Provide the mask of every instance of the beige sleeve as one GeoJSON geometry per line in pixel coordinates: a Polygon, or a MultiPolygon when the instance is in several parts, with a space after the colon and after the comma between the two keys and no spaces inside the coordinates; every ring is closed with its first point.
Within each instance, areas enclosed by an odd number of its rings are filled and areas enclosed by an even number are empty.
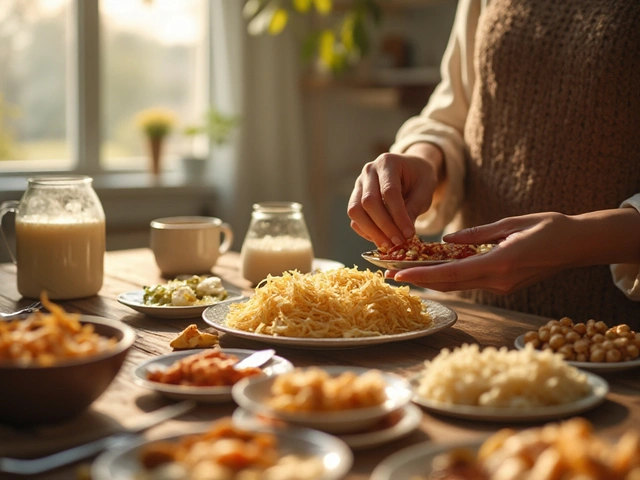
{"type": "Polygon", "coordinates": [[[439,146],[443,152],[446,165],[447,178],[443,195],[440,201],[417,219],[416,226],[419,233],[426,234],[440,233],[453,218],[463,199],[463,186],[465,171],[465,154],[464,129],[475,78],[473,63],[476,33],[479,19],[485,1],[477,0],[459,0],[450,39],[441,63],[441,80],[431,96],[429,101],[420,114],[407,120],[399,130],[390,151],[396,153],[402,153],[411,145],[420,142],[430,142],[439,146]]]}
{"type": "MultiPolygon", "coordinates": [[[[640,265],[636,264],[612,264],[610,267],[614,283],[631,300],[640,301],[640,265]]],[[[632,197],[621,204],[620,208],[635,208],[640,214],[640,194],[637,194],[632,197]]]]}

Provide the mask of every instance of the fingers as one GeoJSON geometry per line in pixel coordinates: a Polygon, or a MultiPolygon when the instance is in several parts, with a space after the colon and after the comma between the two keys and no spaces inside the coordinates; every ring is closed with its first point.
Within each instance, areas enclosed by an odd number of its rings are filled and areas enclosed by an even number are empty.
{"type": "Polygon", "coordinates": [[[503,220],[494,223],[467,228],[444,236],[442,241],[456,243],[482,244],[485,243],[498,243],[506,238],[511,234],[518,230],[514,225],[510,225],[503,220]]]}

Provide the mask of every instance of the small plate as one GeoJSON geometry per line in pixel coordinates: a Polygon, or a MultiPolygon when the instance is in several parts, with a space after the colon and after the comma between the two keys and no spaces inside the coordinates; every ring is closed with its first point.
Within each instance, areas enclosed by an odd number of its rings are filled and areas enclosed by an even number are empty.
{"type": "MultiPolygon", "coordinates": [[[[231,391],[233,387],[206,387],[186,386],[165,384],[148,380],[146,375],[149,369],[160,368],[165,368],[186,357],[202,352],[204,350],[189,350],[175,352],[165,355],[154,357],[138,365],[134,371],[134,383],[157,392],[165,397],[178,400],[188,399],[203,403],[220,403],[232,401],[231,391]]],[[[279,356],[275,356],[261,368],[267,376],[288,372],[294,368],[291,362],[279,356]]],[[[240,361],[250,355],[255,351],[242,349],[226,349],[220,349],[223,353],[236,355],[240,361]]]]}
{"type": "MultiPolygon", "coordinates": [[[[582,362],[566,360],[567,363],[583,370],[599,373],[606,373],[622,371],[640,367],[640,358],[634,360],[621,362],[614,362],[610,363],[604,362],[582,362]]],[[[514,342],[515,347],[519,350],[523,350],[525,348],[524,335],[519,335],[514,342]]]]}
{"type": "MultiPolygon", "coordinates": [[[[271,396],[271,388],[275,380],[275,376],[246,378],[235,384],[232,390],[233,398],[239,406],[255,414],[260,414],[271,417],[299,426],[306,427],[337,434],[355,432],[371,427],[388,414],[405,406],[410,402],[412,395],[412,390],[408,381],[398,376],[380,371],[386,384],[385,391],[388,399],[380,405],[369,407],[336,411],[295,412],[278,410],[268,406],[267,402],[271,396]]],[[[353,372],[360,376],[371,369],[359,367],[313,367],[322,369],[334,377],[346,372],[353,372]]]]}
{"type": "Polygon", "coordinates": [[[482,441],[437,445],[431,442],[423,442],[403,449],[396,452],[385,458],[382,462],[377,465],[371,475],[370,480],[411,480],[417,477],[422,478],[430,478],[431,468],[431,463],[436,456],[454,449],[465,448],[475,453],[480,449],[482,441]]]}
{"type": "Polygon", "coordinates": [[[384,260],[380,258],[377,250],[371,250],[373,251],[368,251],[361,254],[362,258],[379,267],[389,270],[401,270],[415,267],[435,265],[447,263],[456,262],[488,253],[490,250],[477,253],[474,255],[459,259],[424,260],[384,260]]]}
{"type": "MultiPolygon", "coordinates": [[[[349,471],[353,462],[353,454],[345,443],[339,439],[325,433],[308,429],[271,429],[261,428],[252,431],[273,433],[277,439],[279,448],[283,455],[291,454],[306,456],[311,455],[321,457],[325,470],[322,480],[338,480],[343,478],[349,471]]],[[[145,472],[139,460],[141,449],[150,444],[160,441],[179,441],[183,436],[196,433],[202,433],[208,429],[200,429],[188,432],[184,435],[176,435],[164,437],[153,441],[143,441],[136,443],[130,443],[120,447],[110,449],[101,454],[93,463],[91,469],[91,478],[95,480],[128,480],[138,478],[145,472]]]]}
{"type": "Polygon", "coordinates": [[[229,304],[247,301],[248,297],[233,301],[227,301],[208,307],[202,315],[205,322],[220,331],[236,336],[269,344],[310,349],[332,349],[361,347],[385,343],[402,341],[427,336],[452,326],[457,320],[457,314],[449,308],[435,301],[423,299],[422,301],[433,320],[431,324],[424,329],[398,334],[348,338],[316,338],[275,336],[250,332],[226,326],[226,317],[229,311],[229,304]]]}
{"type": "MultiPolygon", "coordinates": [[[[419,427],[423,416],[421,409],[416,405],[409,403],[403,408],[392,413],[371,428],[361,432],[336,435],[353,450],[362,450],[376,447],[407,436],[419,427]]],[[[278,420],[262,416],[238,407],[233,414],[234,423],[243,428],[254,428],[258,426],[279,425],[284,426],[288,424],[278,420]]]]}
{"type": "Polygon", "coordinates": [[[206,309],[212,305],[237,300],[243,296],[242,290],[223,283],[224,286],[228,293],[228,297],[222,301],[209,305],[181,306],[153,306],[144,304],[144,290],[142,289],[120,294],[117,298],[118,302],[131,308],[139,312],[153,317],[171,319],[196,318],[201,316],[206,309]]]}
{"type": "Polygon", "coordinates": [[[604,379],[592,373],[584,372],[592,391],[586,396],[574,402],[558,405],[545,406],[528,408],[488,407],[450,404],[431,400],[418,395],[417,390],[420,375],[413,376],[411,383],[414,390],[413,401],[428,410],[441,415],[472,420],[517,423],[559,419],[575,415],[592,409],[601,404],[604,400],[609,391],[609,385],[604,379]]]}

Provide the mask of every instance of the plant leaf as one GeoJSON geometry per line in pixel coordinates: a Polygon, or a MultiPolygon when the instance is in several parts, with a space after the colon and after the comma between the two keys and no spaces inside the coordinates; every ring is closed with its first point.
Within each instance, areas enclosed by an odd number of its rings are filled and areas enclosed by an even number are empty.
{"type": "Polygon", "coordinates": [[[293,5],[295,10],[301,13],[307,13],[311,7],[312,1],[313,0],[293,0],[293,5]]]}
{"type": "Polygon", "coordinates": [[[288,13],[285,9],[279,8],[274,13],[271,19],[269,26],[269,33],[273,35],[277,35],[282,32],[286,25],[288,20],[288,13]]]}
{"type": "Polygon", "coordinates": [[[335,55],[335,35],[333,31],[328,29],[324,29],[320,34],[319,43],[319,55],[320,59],[326,66],[330,66],[333,64],[335,55]]]}
{"type": "Polygon", "coordinates": [[[316,9],[320,14],[325,15],[326,15],[331,12],[332,8],[332,0],[314,0],[314,4],[316,9]]]}

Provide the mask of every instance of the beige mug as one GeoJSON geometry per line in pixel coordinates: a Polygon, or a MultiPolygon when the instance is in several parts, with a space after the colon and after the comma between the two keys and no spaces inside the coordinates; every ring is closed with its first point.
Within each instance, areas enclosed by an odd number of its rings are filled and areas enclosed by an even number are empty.
{"type": "Polygon", "coordinates": [[[216,263],[220,255],[228,251],[233,241],[233,232],[230,225],[215,217],[197,216],[179,216],[161,218],[150,221],[151,231],[150,245],[155,257],[156,262],[164,277],[174,277],[178,275],[209,273],[216,263]]]}

